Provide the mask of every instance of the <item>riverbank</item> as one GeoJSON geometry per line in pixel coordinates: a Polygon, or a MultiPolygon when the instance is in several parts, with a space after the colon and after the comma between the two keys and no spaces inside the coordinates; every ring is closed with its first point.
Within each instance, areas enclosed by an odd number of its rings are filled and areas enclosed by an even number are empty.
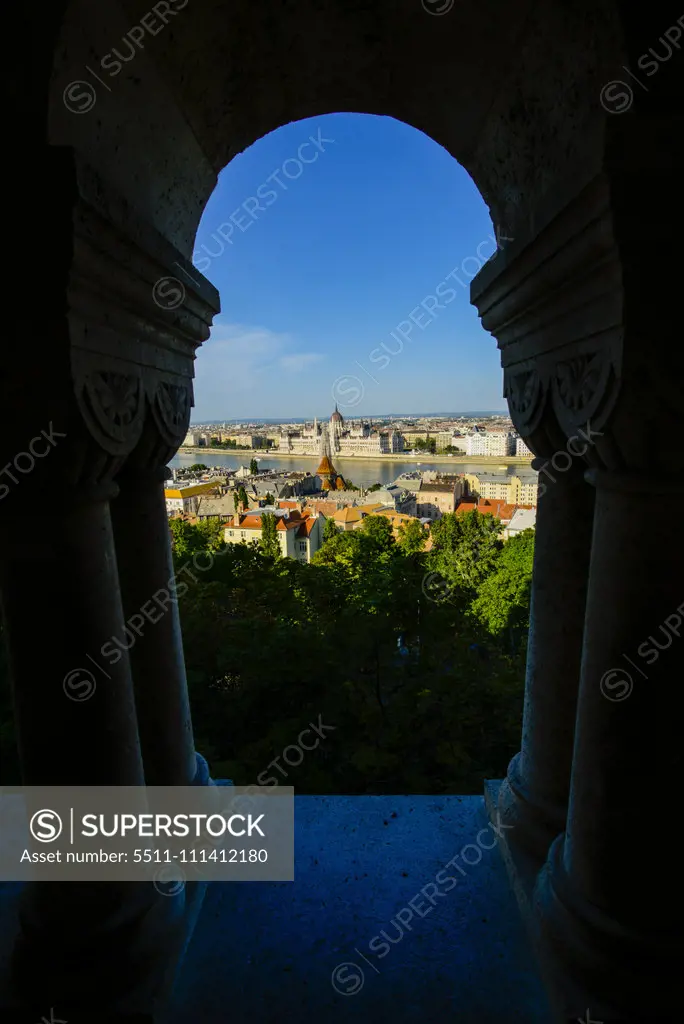
{"type": "MultiPolygon", "coordinates": [[[[454,465],[466,463],[475,463],[491,466],[517,465],[523,467],[531,467],[531,458],[519,456],[479,456],[457,455],[435,455],[424,453],[413,455],[402,453],[380,455],[374,454],[360,454],[354,455],[345,453],[335,457],[347,462],[355,461],[362,462],[374,461],[379,463],[404,462],[419,465],[444,463],[454,465]]],[[[268,449],[237,449],[182,446],[177,454],[195,454],[228,455],[238,458],[244,458],[247,464],[253,458],[268,458],[302,459],[320,462],[320,454],[310,455],[295,453],[289,453],[268,449]]]]}

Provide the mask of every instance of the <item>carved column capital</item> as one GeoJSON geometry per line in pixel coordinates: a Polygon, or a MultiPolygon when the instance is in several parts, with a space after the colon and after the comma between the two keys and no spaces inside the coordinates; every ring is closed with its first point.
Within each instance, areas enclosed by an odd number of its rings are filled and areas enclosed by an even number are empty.
{"type": "Polygon", "coordinates": [[[75,214],[75,255],[69,290],[69,318],[74,386],[81,416],[94,443],[111,458],[108,470],[117,475],[125,464],[127,470],[141,472],[165,466],[181,444],[188,429],[193,401],[192,381],[196,351],[209,334],[211,322],[218,309],[218,295],[212,285],[153,228],[133,216],[123,200],[91,170],[81,169],[81,194],[75,214]]]}
{"type": "Polygon", "coordinates": [[[623,299],[619,254],[612,234],[609,182],[605,175],[598,175],[564,210],[541,229],[535,239],[516,253],[506,252],[483,268],[471,284],[471,299],[477,307],[484,327],[497,337],[504,374],[504,392],[516,428],[536,455],[548,458],[567,445],[581,431],[592,436],[593,444],[582,457],[588,465],[601,464],[601,450],[596,440],[610,420],[620,392],[624,333],[621,323],[623,299]]]}

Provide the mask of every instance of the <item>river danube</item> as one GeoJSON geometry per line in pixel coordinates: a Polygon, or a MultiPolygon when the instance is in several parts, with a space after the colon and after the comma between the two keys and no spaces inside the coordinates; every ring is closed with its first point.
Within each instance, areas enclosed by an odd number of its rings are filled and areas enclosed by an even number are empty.
{"type": "MultiPolygon", "coordinates": [[[[359,458],[346,460],[334,458],[335,467],[340,474],[357,486],[366,488],[376,483],[386,484],[392,482],[401,474],[418,469],[422,471],[433,470],[455,473],[479,473],[505,470],[508,475],[523,472],[528,476],[532,471],[529,464],[504,465],[504,459],[501,464],[464,463],[449,459],[432,463],[422,463],[415,460],[401,461],[359,458]]],[[[242,465],[248,465],[252,457],[251,453],[226,454],[195,452],[191,453],[178,453],[168,464],[173,468],[186,468],[198,462],[208,466],[218,466],[235,471],[242,465]]],[[[314,473],[320,460],[316,458],[279,456],[275,458],[257,456],[259,470],[300,471],[314,473]]]]}

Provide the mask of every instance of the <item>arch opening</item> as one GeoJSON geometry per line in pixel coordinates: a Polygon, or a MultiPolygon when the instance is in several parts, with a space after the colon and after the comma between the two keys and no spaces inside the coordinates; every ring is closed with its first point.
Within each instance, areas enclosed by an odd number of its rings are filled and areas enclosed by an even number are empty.
{"type": "MultiPolygon", "coordinates": [[[[226,774],[240,784],[294,780],[300,792],[480,792],[486,772],[503,772],[517,746],[524,671],[525,608],[510,609],[514,622],[489,635],[484,620],[468,619],[479,588],[496,572],[503,531],[487,529],[478,502],[477,455],[464,462],[468,427],[493,415],[501,436],[512,430],[502,397],[497,346],[481,327],[470,303],[469,282],[502,245],[472,180],[443,148],[410,126],[391,118],[337,113],[282,126],[229,163],[204,211],[193,249],[193,265],[217,286],[223,310],[196,361],[195,412],[188,438],[192,452],[180,452],[171,464],[186,481],[194,464],[228,472],[222,496],[198,502],[199,527],[228,544],[215,580],[218,604],[244,598],[223,635],[217,613],[213,645],[225,675],[211,679],[211,698],[194,693],[200,712],[194,714],[199,747],[213,752],[215,774],[226,774]],[[459,726],[458,702],[489,702],[472,686],[495,688],[516,660],[517,679],[501,702],[488,744],[459,726]],[[296,707],[305,733],[319,718],[331,728],[319,741],[320,753],[266,768],[294,727],[296,707]],[[488,571],[459,580],[452,564],[457,549],[473,561],[479,543],[488,548],[488,571]],[[427,743],[439,707],[449,741],[427,743]],[[258,619],[257,604],[265,617],[261,630],[244,628],[258,619]],[[334,734],[355,738],[341,749],[334,734]]],[[[187,620],[185,654],[190,678],[196,677],[207,635],[199,632],[190,602],[180,603],[187,620]]],[[[501,481],[488,479],[513,450],[479,458],[488,484],[511,496],[521,464],[510,461],[501,481]]],[[[506,516],[524,501],[485,506],[506,516]]],[[[187,526],[171,521],[177,547],[187,526]]]]}

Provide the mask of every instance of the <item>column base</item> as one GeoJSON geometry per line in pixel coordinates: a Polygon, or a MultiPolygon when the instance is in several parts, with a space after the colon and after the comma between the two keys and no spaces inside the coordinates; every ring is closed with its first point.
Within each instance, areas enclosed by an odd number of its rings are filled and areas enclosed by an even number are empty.
{"type": "MultiPolygon", "coordinates": [[[[521,914],[537,958],[552,1008],[554,1024],[591,1020],[605,1024],[673,1024],[681,1019],[683,1002],[679,980],[682,954],[656,936],[651,942],[647,936],[633,936],[614,922],[600,920],[595,907],[590,918],[577,913],[564,889],[562,880],[562,834],[554,840],[547,861],[539,871],[538,860],[517,843],[511,841],[515,831],[503,829],[498,832],[499,846],[521,914]]],[[[492,823],[503,822],[500,806],[503,782],[488,780],[485,784],[485,803],[492,823]]]]}
{"type": "Polygon", "coordinates": [[[581,1016],[589,1007],[592,1017],[600,1021],[634,1024],[671,1024],[682,1019],[684,1004],[681,985],[682,946],[662,935],[637,933],[577,896],[563,866],[564,834],[553,842],[546,862],[538,876],[532,895],[532,919],[535,944],[540,951],[543,970],[563,1021],[581,1016]]]}
{"type": "Polygon", "coordinates": [[[565,828],[566,808],[556,808],[533,799],[522,779],[520,769],[521,754],[519,752],[510,762],[506,779],[500,785],[497,808],[503,822],[513,829],[507,837],[508,841],[519,848],[541,867],[546,857],[552,842],[565,828]]]}
{"type": "Polygon", "coordinates": [[[67,1020],[89,1013],[97,1020],[100,1014],[155,1014],[159,1005],[163,1003],[185,942],[186,922],[195,894],[185,889],[166,896],[148,882],[118,884],[104,883],[79,884],[31,883],[20,887],[16,931],[7,988],[1,995],[8,1010],[32,1012],[39,1021],[54,1007],[56,1016],[67,1020]],[[97,919],[91,911],[98,907],[97,919]]]}

